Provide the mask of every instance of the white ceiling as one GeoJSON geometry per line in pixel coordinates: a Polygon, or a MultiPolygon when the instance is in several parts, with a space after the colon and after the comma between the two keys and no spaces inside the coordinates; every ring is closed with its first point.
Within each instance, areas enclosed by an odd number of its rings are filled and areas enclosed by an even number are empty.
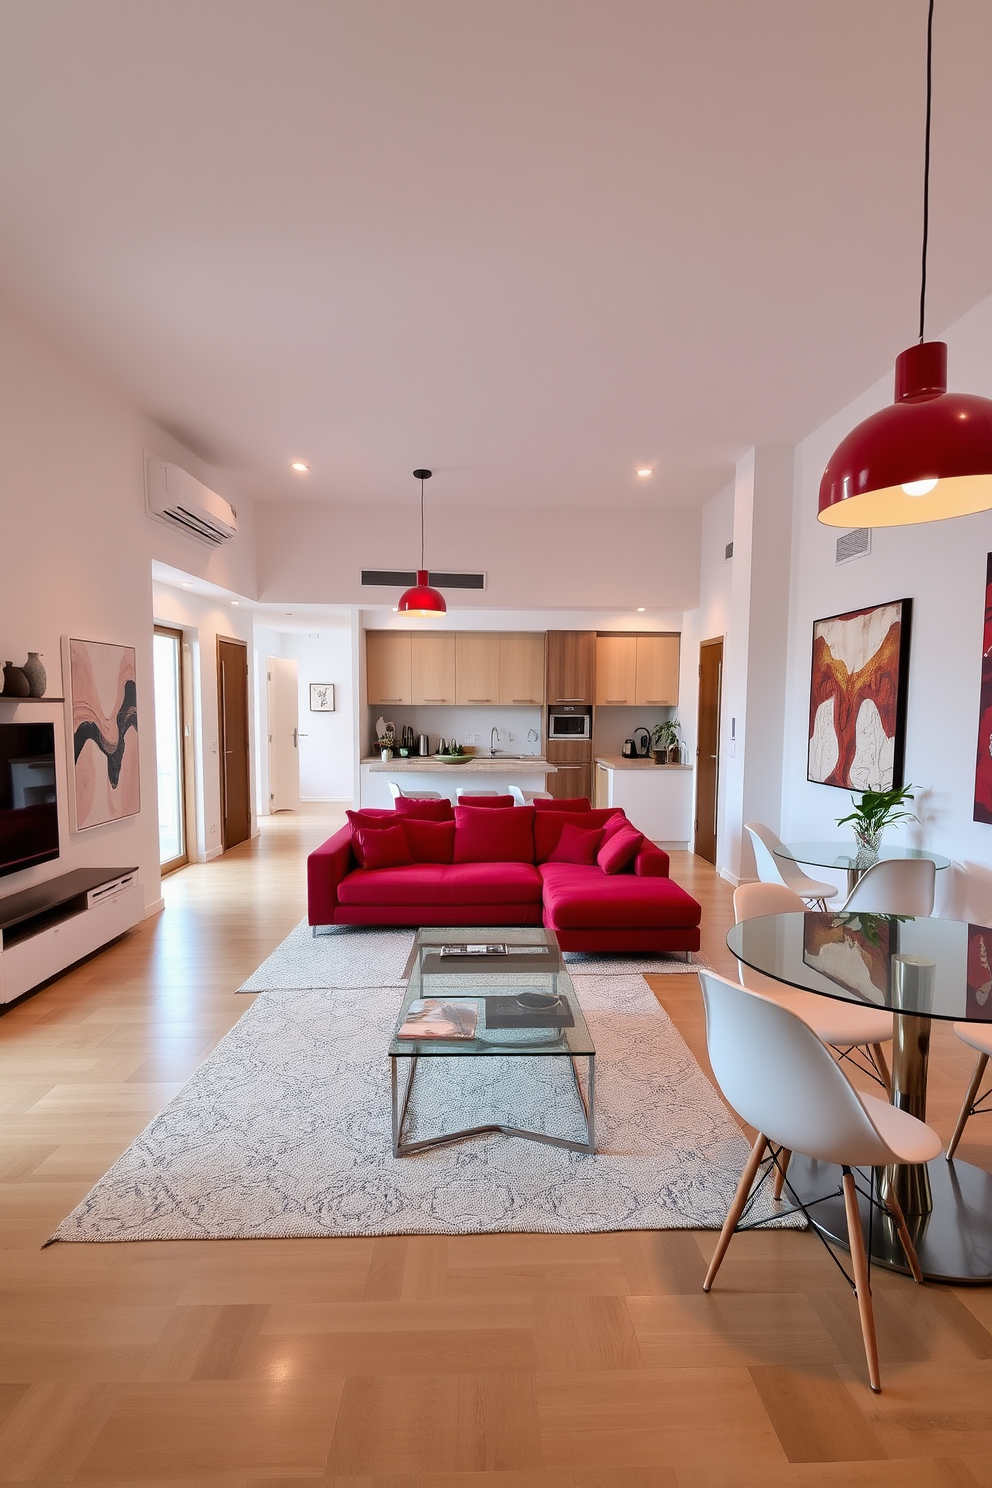
{"type": "MultiPolygon", "coordinates": [[[[409,471],[424,462],[437,473],[429,494],[440,503],[697,504],[725,485],[734,458],[753,443],[795,441],[882,374],[916,334],[925,0],[327,0],[0,0],[0,293],[50,330],[186,443],[260,499],[394,502],[417,493],[409,471]],[[286,465],[297,454],[312,462],[310,476],[292,476],[286,465]],[[639,464],[657,467],[649,482],[633,475],[639,464]]],[[[992,292],[992,88],[992,7],[987,0],[937,0],[930,326],[936,331],[992,292]]]]}

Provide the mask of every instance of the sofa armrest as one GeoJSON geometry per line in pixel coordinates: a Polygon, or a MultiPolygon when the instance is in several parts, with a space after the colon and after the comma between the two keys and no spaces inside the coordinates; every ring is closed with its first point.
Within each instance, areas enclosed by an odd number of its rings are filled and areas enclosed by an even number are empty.
{"type": "Polygon", "coordinates": [[[634,863],[635,875],[650,877],[669,877],[670,859],[667,853],[653,844],[646,842],[639,852],[634,863]]]}
{"type": "Polygon", "coordinates": [[[307,862],[308,890],[308,922],[312,925],[325,925],[334,923],[334,912],[337,905],[337,886],[356,865],[351,846],[351,826],[347,825],[309,855],[307,862]]]}

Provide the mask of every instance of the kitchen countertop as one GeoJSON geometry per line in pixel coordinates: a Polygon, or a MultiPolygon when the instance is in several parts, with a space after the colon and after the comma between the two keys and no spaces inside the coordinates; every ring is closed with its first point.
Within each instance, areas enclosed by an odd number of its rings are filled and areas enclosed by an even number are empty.
{"type": "Polygon", "coordinates": [[[596,757],[595,763],[614,770],[682,771],[692,771],[692,765],[655,764],[651,757],[640,757],[636,759],[629,759],[622,756],[609,755],[596,757]]]}
{"type": "Polygon", "coordinates": [[[426,773],[488,775],[520,774],[524,775],[557,773],[557,767],[542,756],[530,756],[522,758],[490,757],[486,755],[472,756],[466,764],[450,764],[430,756],[412,756],[383,762],[379,756],[365,757],[361,763],[368,766],[372,773],[426,773]]]}

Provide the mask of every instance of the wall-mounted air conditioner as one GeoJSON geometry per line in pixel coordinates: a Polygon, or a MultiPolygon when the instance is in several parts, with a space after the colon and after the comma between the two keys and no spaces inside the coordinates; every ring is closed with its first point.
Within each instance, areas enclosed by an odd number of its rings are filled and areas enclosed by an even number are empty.
{"type": "Polygon", "coordinates": [[[149,515],[211,546],[218,546],[228,541],[237,531],[237,512],[228,502],[176,465],[146,457],[145,466],[146,509],[149,515]]]}

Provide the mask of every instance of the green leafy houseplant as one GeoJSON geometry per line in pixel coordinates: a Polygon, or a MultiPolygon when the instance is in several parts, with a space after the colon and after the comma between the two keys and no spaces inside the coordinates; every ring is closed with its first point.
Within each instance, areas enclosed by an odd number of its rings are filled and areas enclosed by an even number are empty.
{"type": "Polygon", "coordinates": [[[851,823],[858,845],[859,857],[875,859],[884,828],[899,820],[905,819],[918,820],[914,813],[897,809],[916,798],[911,794],[912,784],[887,791],[864,790],[859,801],[852,795],[852,803],[855,808],[849,815],[837,819],[838,826],[851,823]]]}
{"type": "Polygon", "coordinates": [[[672,718],[655,725],[651,734],[652,748],[656,755],[663,753],[667,754],[679,748],[680,725],[677,718],[672,718]]]}

